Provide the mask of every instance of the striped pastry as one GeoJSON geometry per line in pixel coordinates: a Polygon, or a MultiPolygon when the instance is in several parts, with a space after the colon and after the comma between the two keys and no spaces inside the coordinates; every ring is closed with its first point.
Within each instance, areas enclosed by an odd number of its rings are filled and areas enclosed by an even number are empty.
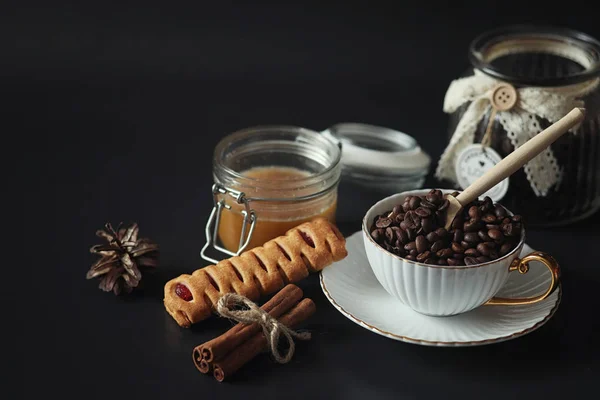
{"type": "Polygon", "coordinates": [[[184,274],[167,282],[164,289],[164,304],[167,311],[181,327],[186,327],[210,317],[218,300],[223,294],[233,292],[244,296],[255,302],[262,296],[276,292],[289,283],[294,283],[347,256],[344,237],[335,226],[323,218],[318,218],[291,229],[284,235],[266,242],[263,246],[254,248],[241,254],[197,270],[190,275],[184,274]],[[182,290],[186,295],[180,297],[182,290]]]}

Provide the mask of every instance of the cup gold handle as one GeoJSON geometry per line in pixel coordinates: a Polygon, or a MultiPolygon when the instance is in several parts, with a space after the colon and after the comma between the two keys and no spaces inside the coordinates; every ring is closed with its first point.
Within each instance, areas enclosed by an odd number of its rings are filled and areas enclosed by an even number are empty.
{"type": "Polygon", "coordinates": [[[552,294],[559,284],[560,278],[560,268],[558,262],[551,256],[542,252],[535,251],[522,258],[518,258],[513,261],[509,268],[509,272],[517,271],[521,274],[526,274],[529,270],[529,262],[534,261],[538,261],[544,264],[551,272],[551,282],[546,292],[540,295],[526,298],[512,298],[494,297],[487,301],[484,305],[523,305],[536,303],[545,299],[552,294]]]}

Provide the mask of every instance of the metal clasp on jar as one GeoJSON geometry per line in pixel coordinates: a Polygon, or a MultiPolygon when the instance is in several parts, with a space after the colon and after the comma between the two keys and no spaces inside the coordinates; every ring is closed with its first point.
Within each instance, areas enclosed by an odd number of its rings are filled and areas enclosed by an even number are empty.
{"type": "Polygon", "coordinates": [[[250,207],[250,199],[242,192],[225,187],[215,182],[212,188],[214,205],[205,228],[206,242],[201,251],[201,257],[205,260],[216,264],[218,260],[212,258],[206,254],[206,250],[211,246],[216,250],[221,252],[229,256],[236,256],[242,253],[249,243],[255,227],[257,217],[255,213],[250,207]],[[237,252],[230,251],[218,245],[217,238],[221,215],[223,209],[231,210],[231,206],[225,203],[225,198],[219,199],[219,195],[229,195],[239,204],[243,204],[244,208],[241,212],[243,217],[241,233],[237,252]],[[246,238],[246,231],[248,234],[246,238]]]}

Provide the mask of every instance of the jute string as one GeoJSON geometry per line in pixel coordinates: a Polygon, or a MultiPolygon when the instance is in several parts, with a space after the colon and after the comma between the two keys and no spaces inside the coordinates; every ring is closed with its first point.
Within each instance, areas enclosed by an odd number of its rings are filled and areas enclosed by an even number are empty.
{"type": "Polygon", "coordinates": [[[260,325],[267,340],[270,351],[273,356],[278,363],[284,364],[288,362],[292,359],[295,349],[294,338],[301,340],[309,340],[312,335],[308,332],[295,332],[274,318],[251,301],[245,297],[234,293],[229,293],[222,296],[217,303],[216,310],[221,316],[246,324],[256,323],[260,325]],[[288,341],[289,347],[283,356],[278,349],[278,345],[281,334],[288,341]],[[244,306],[248,308],[239,310],[234,307],[244,306]]]}

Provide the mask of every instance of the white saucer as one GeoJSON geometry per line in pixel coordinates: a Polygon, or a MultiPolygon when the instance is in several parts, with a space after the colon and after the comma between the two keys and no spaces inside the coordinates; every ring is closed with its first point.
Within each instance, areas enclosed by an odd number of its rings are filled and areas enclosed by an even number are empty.
{"type": "MultiPolygon", "coordinates": [[[[481,306],[469,312],[453,316],[435,317],[419,314],[386,292],[377,280],[371,269],[364,250],[362,232],[358,231],[347,238],[348,257],[324,269],[320,276],[321,287],[329,300],[342,314],[361,326],[378,334],[394,339],[417,344],[433,346],[471,346],[495,343],[519,337],[535,330],[547,322],[559,307],[562,291],[561,286],[546,299],[536,304],[513,306],[481,306]]],[[[529,272],[523,275],[514,273],[509,275],[509,279],[497,295],[504,297],[529,297],[543,292],[549,285],[550,275],[546,267],[537,262],[531,262],[529,272]]],[[[533,251],[526,243],[522,249],[521,256],[528,254],[533,251]]]]}

